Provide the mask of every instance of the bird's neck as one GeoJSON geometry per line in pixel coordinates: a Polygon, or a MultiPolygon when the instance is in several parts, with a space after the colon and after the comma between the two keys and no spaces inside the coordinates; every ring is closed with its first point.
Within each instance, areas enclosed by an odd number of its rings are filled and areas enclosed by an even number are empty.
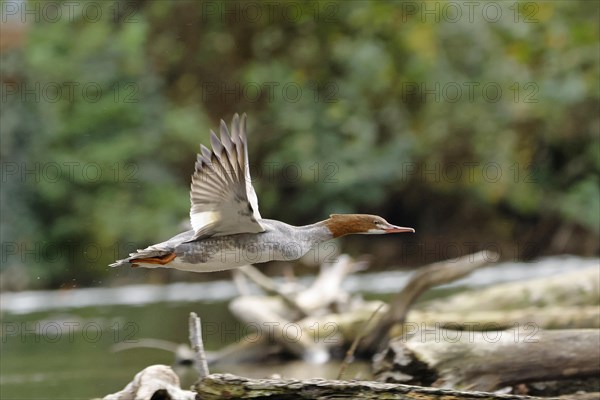
{"type": "Polygon", "coordinates": [[[296,227],[297,233],[299,237],[305,239],[313,244],[324,242],[333,238],[334,236],[330,229],[328,227],[325,220],[313,224],[302,226],[296,227]]]}
{"type": "Polygon", "coordinates": [[[364,220],[361,216],[353,214],[334,214],[329,218],[314,224],[298,227],[300,233],[305,234],[309,237],[320,238],[316,241],[320,242],[350,234],[363,233],[367,231],[370,227],[365,225],[364,220]]]}

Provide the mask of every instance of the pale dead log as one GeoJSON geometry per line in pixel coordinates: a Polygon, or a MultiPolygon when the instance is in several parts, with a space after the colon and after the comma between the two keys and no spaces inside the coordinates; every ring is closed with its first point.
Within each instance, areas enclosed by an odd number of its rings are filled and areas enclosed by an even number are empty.
{"type": "Polygon", "coordinates": [[[287,379],[255,379],[245,378],[229,374],[212,374],[196,385],[194,389],[198,392],[200,398],[204,400],[221,400],[225,398],[232,400],[250,399],[248,398],[289,400],[296,399],[318,399],[322,400],[346,398],[376,400],[380,399],[415,400],[469,400],[473,399],[506,400],[517,400],[540,399],[539,397],[522,396],[479,392],[466,392],[424,387],[366,381],[347,381],[316,379],[303,380],[287,379]]]}
{"type": "MultiPolygon", "coordinates": [[[[291,353],[312,363],[321,363],[329,358],[328,348],[342,343],[332,339],[331,333],[337,339],[337,334],[333,325],[324,321],[323,326],[309,324],[315,316],[330,313],[332,304],[349,303],[349,296],[341,287],[344,278],[349,274],[365,267],[365,261],[354,262],[348,255],[341,255],[336,263],[323,265],[318,276],[308,289],[297,285],[297,293],[289,293],[279,289],[274,281],[253,267],[247,266],[239,269],[248,277],[274,296],[244,296],[234,299],[229,306],[230,311],[241,321],[258,328],[260,335],[267,333],[267,338],[259,339],[261,346],[267,341],[279,343],[291,353]],[[330,340],[326,342],[319,339],[323,337],[330,340]]],[[[241,347],[243,351],[250,351],[250,346],[240,346],[236,344],[232,348],[241,347]]],[[[351,303],[356,306],[363,303],[351,303]]],[[[248,337],[257,336],[251,333],[248,337]]],[[[230,355],[230,351],[223,354],[230,355]]]]}
{"type": "Polygon", "coordinates": [[[405,327],[410,330],[411,326],[423,324],[429,326],[436,326],[440,328],[453,329],[494,330],[508,329],[518,326],[522,327],[531,325],[544,329],[569,329],[600,328],[600,311],[598,305],[564,307],[560,306],[538,307],[529,307],[516,310],[492,310],[450,311],[433,311],[411,310],[406,319],[405,327]]]}
{"type": "Polygon", "coordinates": [[[329,312],[332,305],[344,305],[347,309],[350,296],[342,287],[342,283],[347,276],[358,271],[365,269],[368,264],[366,260],[360,260],[356,261],[346,254],[343,254],[337,257],[337,262],[333,264],[326,263],[322,264],[318,275],[310,287],[297,293],[295,299],[298,304],[312,316],[329,312]]]}
{"type": "Polygon", "coordinates": [[[195,392],[180,389],[180,382],[178,377],[170,367],[165,365],[152,365],[139,372],[134,378],[122,391],[105,396],[102,400],[132,400],[158,398],[164,399],[183,400],[195,400],[197,396],[195,392]]]}
{"type": "MultiPolygon", "coordinates": [[[[248,361],[258,361],[281,352],[285,347],[280,344],[270,342],[269,333],[274,320],[281,327],[285,327],[289,322],[284,321],[277,315],[268,316],[265,312],[260,310],[279,307],[282,312],[286,308],[281,299],[273,297],[254,297],[234,300],[230,306],[233,313],[240,316],[242,321],[247,321],[258,329],[258,333],[251,333],[241,338],[239,342],[231,344],[219,351],[209,354],[209,364],[223,364],[248,361]],[[258,309],[262,319],[268,325],[261,325],[255,322],[258,317],[251,313],[258,309]],[[249,310],[251,314],[243,314],[249,310]]],[[[366,302],[351,312],[340,314],[334,313],[326,315],[304,318],[294,323],[302,332],[307,348],[311,347],[318,343],[326,348],[342,348],[353,341],[357,336],[368,320],[379,307],[383,311],[387,310],[387,305],[379,301],[366,302]]],[[[282,338],[283,343],[292,341],[293,348],[287,348],[290,353],[303,357],[304,350],[292,337],[282,338]]],[[[295,326],[288,325],[290,336],[295,326]]]]}
{"type": "Polygon", "coordinates": [[[600,267],[596,261],[590,260],[590,267],[577,271],[546,277],[517,282],[509,282],[495,285],[485,288],[470,290],[441,299],[435,299],[418,306],[418,310],[433,311],[440,313],[449,312],[471,312],[475,310],[505,310],[520,309],[528,307],[544,307],[553,306],[572,307],[597,305],[600,297],[600,267]]]}
{"type": "MultiPolygon", "coordinates": [[[[565,329],[600,328],[600,314],[597,303],[600,273],[598,268],[593,267],[575,272],[518,282],[505,283],[481,289],[476,289],[423,303],[410,310],[402,328],[407,334],[424,327],[453,329],[484,330],[510,329],[516,326],[523,328],[533,325],[543,329],[565,329]],[[514,309],[529,302],[535,303],[539,306],[514,309]],[[485,309],[480,311],[479,304],[485,309]]],[[[301,328],[316,340],[325,340],[328,345],[342,347],[351,343],[358,335],[365,323],[378,307],[382,307],[381,312],[374,317],[374,321],[378,321],[380,315],[388,310],[388,305],[379,301],[370,301],[354,305],[351,311],[306,317],[297,321],[301,328]]],[[[280,353],[283,348],[267,341],[267,335],[259,336],[252,334],[217,352],[207,352],[208,364],[259,361],[280,353]]],[[[258,309],[268,308],[294,319],[300,317],[292,312],[282,300],[276,297],[262,297],[254,296],[254,307],[258,309]]],[[[115,345],[113,351],[146,346],[158,348],[163,348],[152,339],[143,339],[137,343],[115,345]]],[[[187,355],[176,357],[176,363],[190,358],[188,345],[170,344],[164,349],[187,355]]]]}
{"type": "MultiPolygon", "coordinates": [[[[497,311],[474,311],[466,313],[445,313],[410,311],[404,326],[407,334],[423,326],[453,329],[488,330],[510,329],[516,326],[522,329],[532,327],[543,329],[567,329],[600,328],[600,314],[597,306],[565,308],[556,307],[538,308],[528,308],[523,310],[497,311]]],[[[380,301],[370,301],[364,303],[350,312],[342,313],[333,313],[326,315],[305,318],[297,322],[301,327],[315,336],[322,339],[327,338],[327,342],[342,347],[351,343],[361,331],[367,321],[380,306],[382,310],[374,316],[373,322],[377,321],[384,312],[388,310],[388,305],[380,301]]]]}
{"type": "MultiPolygon", "coordinates": [[[[269,295],[275,295],[281,298],[285,303],[289,307],[301,316],[305,316],[309,314],[295,299],[294,295],[280,289],[276,282],[264,274],[258,269],[250,264],[239,268],[237,269],[255,283],[269,295]]],[[[295,289],[299,291],[299,288],[295,289]]]]}
{"type": "Polygon", "coordinates": [[[389,335],[390,328],[395,324],[402,324],[405,320],[407,313],[419,296],[431,288],[437,286],[454,281],[467,275],[479,268],[497,260],[498,254],[487,251],[477,253],[437,263],[418,269],[406,285],[392,300],[388,311],[383,316],[370,334],[366,337],[361,346],[361,352],[372,354],[382,348],[385,344],[389,335]]]}
{"type": "MultiPolygon", "coordinates": [[[[366,322],[380,306],[383,311],[387,310],[387,305],[379,301],[371,301],[364,304],[351,312],[340,314],[334,313],[326,315],[304,318],[294,323],[301,329],[304,336],[310,342],[306,346],[311,347],[318,342],[327,348],[337,347],[341,348],[354,340],[366,322]]],[[[273,323],[273,319],[267,322],[268,316],[263,312],[259,312],[267,325],[261,325],[255,322],[248,323],[260,329],[258,333],[251,333],[241,338],[239,342],[233,343],[218,351],[209,354],[209,364],[222,364],[255,361],[259,361],[282,352],[285,347],[269,341],[269,332],[273,323]]],[[[266,304],[266,308],[281,307],[281,311],[286,309],[281,299],[270,297],[258,297],[253,299],[237,299],[230,306],[235,314],[243,315],[244,310],[251,309],[251,310],[262,309],[266,304]],[[246,300],[251,300],[249,304],[246,300]]],[[[279,326],[283,327],[290,322],[283,321],[279,316],[271,315],[279,326]]],[[[303,357],[304,349],[300,347],[292,351],[288,348],[291,353],[303,357]]],[[[239,319],[243,321],[247,318],[253,321],[258,317],[249,314],[239,319]]],[[[291,333],[292,326],[287,326],[291,333]]],[[[290,337],[284,340],[289,341],[290,337]]]]}
{"type": "Polygon", "coordinates": [[[346,276],[365,268],[368,263],[364,260],[355,261],[350,256],[343,254],[338,257],[336,264],[326,263],[321,265],[320,271],[310,287],[306,288],[295,282],[293,292],[280,288],[276,282],[256,268],[250,265],[239,268],[239,271],[254,282],[268,294],[278,296],[283,299],[287,306],[300,313],[299,318],[323,312],[335,304],[348,304],[349,294],[342,289],[343,280],[346,276]]]}
{"type": "Polygon", "coordinates": [[[394,338],[385,350],[374,357],[374,372],[377,379],[381,381],[406,383],[439,387],[489,391],[522,383],[592,377],[600,375],[600,331],[592,329],[575,330],[535,331],[512,330],[483,332],[439,330],[434,329],[418,332],[409,338],[394,338]]]}
{"type": "Polygon", "coordinates": [[[283,315],[290,314],[280,299],[274,297],[266,298],[259,296],[246,296],[235,299],[230,303],[229,308],[238,319],[256,328],[257,332],[251,335],[263,337],[268,341],[274,341],[280,344],[293,354],[311,363],[323,363],[329,359],[329,353],[326,345],[316,339],[307,331],[292,319],[288,319],[283,315]]]}

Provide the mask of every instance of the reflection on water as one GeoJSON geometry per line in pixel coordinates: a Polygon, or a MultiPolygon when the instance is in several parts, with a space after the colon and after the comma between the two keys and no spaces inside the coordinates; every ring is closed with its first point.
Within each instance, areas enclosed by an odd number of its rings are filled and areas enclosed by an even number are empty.
{"type": "MultiPolygon", "coordinates": [[[[102,288],[12,293],[3,293],[0,299],[2,322],[2,332],[0,368],[1,399],[13,399],[91,398],[118,391],[128,383],[137,372],[149,365],[160,363],[170,365],[174,362],[174,353],[159,349],[134,349],[113,353],[110,349],[117,343],[136,342],[143,338],[162,339],[177,343],[188,343],[187,319],[190,311],[194,311],[202,317],[207,350],[216,350],[241,339],[242,325],[232,317],[227,308],[227,300],[238,294],[230,281],[204,283],[179,283],[162,286],[138,285],[119,288],[102,288]]],[[[532,277],[552,275],[598,264],[598,260],[585,260],[573,257],[558,257],[533,263],[496,265],[479,271],[469,277],[452,285],[476,286],[508,280],[520,280],[532,277]]],[[[335,378],[340,364],[332,363],[321,366],[308,366],[300,361],[282,365],[234,365],[211,368],[211,372],[229,372],[250,377],[264,377],[276,373],[287,377],[302,378],[318,377],[335,378]]],[[[376,294],[397,292],[406,282],[410,273],[396,271],[382,273],[362,274],[347,278],[346,289],[376,294]]],[[[348,370],[346,378],[369,378],[368,363],[355,363],[348,370]]],[[[195,378],[194,370],[179,369],[183,387],[189,386],[195,378]]]]}

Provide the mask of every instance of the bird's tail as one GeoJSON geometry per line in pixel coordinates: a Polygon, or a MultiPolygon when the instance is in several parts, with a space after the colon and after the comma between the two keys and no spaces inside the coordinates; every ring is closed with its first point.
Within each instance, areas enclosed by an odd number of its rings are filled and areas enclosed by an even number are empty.
{"type": "Polygon", "coordinates": [[[136,267],[140,264],[157,264],[164,265],[171,261],[175,258],[175,253],[169,250],[159,249],[153,246],[151,246],[145,249],[139,249],[134,253],[130,253],[129,257],[124,259],[118,260],[108,266],[112,267],[129,266],[136,267]]]}

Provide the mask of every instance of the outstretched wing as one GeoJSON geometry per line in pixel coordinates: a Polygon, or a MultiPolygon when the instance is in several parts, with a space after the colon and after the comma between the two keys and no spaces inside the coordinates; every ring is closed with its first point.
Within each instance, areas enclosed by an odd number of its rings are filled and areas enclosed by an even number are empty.
{"type": "Polygon", "coordinates": [[[240,118],[236,113],[232,120],[230,133],[225,123],[221,119],[220,130],[220,140],[211,129],[211,141],[212,151],[201,144],[201,153],[197,155],[197,159],[191,185],[190,197],[191,201],[190,219],[194,234],[193,240],[213,236],[218,236],[242,233],[254,233],[263,232],[264,228],[259,222],[261,218],[258,208],[258,200],[254,189],[251,184],[248,159],[246,129],[246,118],[245,114],[240,118]]]}

